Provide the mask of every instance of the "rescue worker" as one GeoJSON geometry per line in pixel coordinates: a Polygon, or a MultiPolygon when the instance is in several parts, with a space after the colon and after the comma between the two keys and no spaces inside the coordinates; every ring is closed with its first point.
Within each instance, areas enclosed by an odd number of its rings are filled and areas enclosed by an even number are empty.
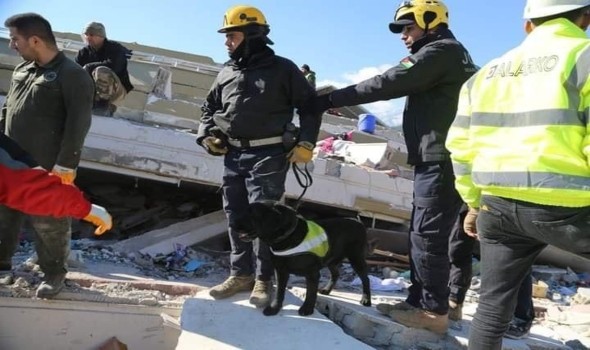
{"type": "Polygon", "coordinates": [[[388,25],[391,32],[401,34],[401,39],[410,52],[399,64],[380,75],[322,96],[317,96],[316,109],[322,111],[329,108],[362,104],[406,96],[406,105],[403,117],[403,131],[408,150],[408,163],[414,166],[414,199],[409,238],[410,246],[411,287],[406,301],[397,305],[379,304],[376,309],[408,327],[424,328],[440,334],[448,330],[449,266],[448,248],[450,234],[462,203],[454,187],[454,179],[449,153],[445,147],[446,135],[456,113],[458,96],[461,85],[477,70],[469,54],[448,28],[448,9],[441,0],[412,0],[403,2],[395,12],[394,21],[388,25]]]}
{"type": "Polygon", "coordinates": [[[465,232],[479,235],[481,255],[481,290],[478,308],[472,323],[469,344],[470,349],[501,349],[503,336],[514,312],[519,287],[539,253],[549,244],[590,259],[590,168],[589,163],[590,143],[588,107],[590,103],[590,41],[585,33],[590,23],[590,0],[528,0],[524,10],[525,28],[528,35],[520,45],[487,64],[462,87],[457,115],[450,130],[446,144],[451,153],[458,191],[470,208],[464,223],[465,232]]]}
{"type": "MultiPolygon", "coordinates": [[[[15,67],[0,119],[0,124],[4,133],[13,139],[45,169],[60,177],[64,184],[73,184],[84,140],[89,129],[91,121],[91,112],[94,90],[92,79],[82,68],[59,51],[49,22],[40,15],[33,13],[16,14],[4,22],[10,33],[10,47],[18,52],[25,61],[15,67]]],[[[57,218],[49,216],[32,216],[31,221],[34,230],[38,262],[45,275],[43,281],[36,291],[37,296],[43,298],[53,297],[63,288],[66,271],[66,259],[69,254],[71,233],[70,225],[71,218],[57,218]]],[[[5,267],[10,266],[17,242],[20,229],[25,215],[21,212],[1,205],[0,210],[0,263],[5,267]]]]}
{"type": "Polygon", "coordinates": [[[309,83],[315,90],[316,87],[316,73],[310,69],[309,65],[305,64],[304,63],[301,67],[301,71],[304,75],[306,79],[309,83]]]}
{"type": "MultiPolygon", "coordinates": [[[[97,226],[94,234],[99,235],[112,228],[112,219],[109,213],[103,207],[90,203],[79,189],[74,186],[63,184],[60,178],[48,172],[36,164],[34,160],[13,141],[5,135],[0,132],[0,203],[27,214],[60,217],[68,216],[88,221],[97,226]]],[[[0,274],[7,275],[11,269],[10,265],[0,264],[0,274]]]]}
{"type": "Polygon", "coordinates": [[[112,115],[117,109],[117,104],[121,102],[134,87],[131,83],[127,67],[128,65],[128,57],[132,52],[118,42],[107,39],[105,27],[102,23],[96,22],[91,22],[86,25],[83,34],[83,38],[87,45],[78,51],[75,61],[85,69],[92,77],[95,83],[96,91],[94,107],[97,114],[102,113],[108,115],[112,115]]]}
{"type": "Polygon", "coordinates": [[[222,183],[224,209],[228,217],[231,248],[230,263],[231,267],[230,276],[221,284],[212,288],[209,294],[216,299],[227,298],[241,291],[252,291],[249,302],[258,306],[266,306],[270,299],[272,267],[269,248],[257,239],[253,242],[243,242],[232,227],[234,220],[245,213],[249,202],[263,199],[280,200],[284,193],[289,161],[306,163],[311,160],[321,121],[320,117],[311,113],[309,107],[316,93],[293,62],[277,55],[267,46],[273,43],[268,37],[270,28],[263,13],[259,9],[249,6],[234,6],[224,14],[223,27],[217,32],[225,34],[228,52],[230,59],[218,75],[206,99],[196,142],[213,156],[224,156],[224,171],[222,183]],[[299,115],[300,130],[297,136],[292,120],[296,108],[299,115]]]}

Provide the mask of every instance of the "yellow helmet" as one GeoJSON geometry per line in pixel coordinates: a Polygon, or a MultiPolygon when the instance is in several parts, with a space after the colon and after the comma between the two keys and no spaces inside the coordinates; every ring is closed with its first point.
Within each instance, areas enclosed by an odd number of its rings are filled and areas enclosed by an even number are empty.
{"type": "Polygon", "coordinates": [[[269,26],[263,13],[258,9],[254,7],[250,6],[242,5],[238,5],[233,7],[226,11],[224,15],[223,23],[223,27],[217,31],[220,33],[225,33],[232,30],[242,27],[250,25],[257,25],[269,28],[269,26]]]}
{"type": "Polygon", "coordinates": [[[415,23],[422,29],[425,30],[436,26],[442,23],[448,25],[449,21],[448,10],[445,4],[439,0],[408,0],[402,2],[396,11],[393,22],[389,24],[389,29],[394,33],[401,33],[404,26],[415,23]]]}

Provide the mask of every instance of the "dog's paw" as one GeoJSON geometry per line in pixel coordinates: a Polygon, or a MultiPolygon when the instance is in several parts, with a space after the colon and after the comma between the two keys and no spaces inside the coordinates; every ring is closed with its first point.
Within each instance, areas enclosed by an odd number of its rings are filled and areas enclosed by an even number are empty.
{"type": "Polygon", "coordinates": [[[265,307],[263,311],[263,314],[266,316],[272,316],[278,314],[281,308],[281,306],[275,305],[270,305],[266,307],[265,307]]]}
{"type": "Polygon", "coordinates": [[[371,306],[371,298],[369,296],[365,295],[363,295],[360,301],[360,304],[367,307],[371,306]]]}
{"type": "Polygon", "coordinates": [[[331,290],[330,289],[322,288],[323,289],[319,289],[318,292],[323,295],[327,295],[330,294],[331,290]]]}
{"type": "Polygon", "coordinates": [[[299,315],[303,316],[307,316],[313,314],[314,310],[314,306],[313,305],[311,306],[304,304],[303,304],[298,311],[299,315]]]}

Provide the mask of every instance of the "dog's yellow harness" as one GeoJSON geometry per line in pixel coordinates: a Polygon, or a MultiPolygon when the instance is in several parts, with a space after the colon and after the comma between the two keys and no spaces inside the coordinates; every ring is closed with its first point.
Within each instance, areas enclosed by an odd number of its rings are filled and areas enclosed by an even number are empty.
{"type": "Polygon", "coordinates": [[[329,249],[328,237],[322,227],[312,221],[306,220],[307,226],[308,228],[306,236],[298,246],[286,250],[280,251],[271,250],[274,255],[281,256],[287,256],[305,253],[312,253],[321,258],[325,257],[329,249]]]}

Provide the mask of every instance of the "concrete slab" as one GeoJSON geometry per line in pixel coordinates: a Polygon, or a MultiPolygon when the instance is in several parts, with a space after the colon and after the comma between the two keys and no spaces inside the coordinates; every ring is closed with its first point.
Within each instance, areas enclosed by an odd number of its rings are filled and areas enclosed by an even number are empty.
{"type": "Polygon", "coordinates": [[[173,319],[178,316],[178,309],[123,305],[54,300],[39,300],[20,298],[0,298],[0,349],[8,350],[15,349],[74,350],[98,349],[99,345],[114,336],[127,345],[129,349],[153,349],[170,350],[175,349],[180,331],[164,323],[162,313],[165,313],[167,318],[173,319]]]}
{"type": "MultiPolygon", "coordinates": [[[[477,304],[466,303],[463,310],[464,314],[463,321],[459,322],[451,322],[451,328],[446,336],[440,336],[428,331],[409,328],[394,322],[388,317],[381,314],[375,309],[375,305],[384,302],[396,303],[405,300],[405,293],[395,293],[373,292],[373,306],[369,308],[359,305],[360,293],[352,291],[336,290],[329,296],[319,295],[316,309],[342,327],[345,332],[379,349],[446,349],[450,350],[467,348],[469,329],[477,304]]],[[[530,338],[519,340],[503,339],[503,350],[519,350],[542,349],[546,350],[569,349],[563,342],[559,340],[563,336],[548,328],[537,324],[532,327],[530,338]]],[[[305,296],[305,289],[300,287],[294,287],[290,290],[297,296],[301,297],[305,296]]],[[[563,341],[575,339],[570,337],[563,341]]]]}
{"type": "Polygon", "coordinates": [[[231,349],[282,350],[311,348],[316,349],[372,349],[371,347],[345,334],[340,328],[318,312],[306,317],[299,316],[297,311],[302,301],[287,292],[284,309],[277,315],[268,317],[263,315],[261,311],[248,303],[248,294],[243,293],[231,298],[223,300],[213,300],[206,291],[197,294],[195,298],[186,300],[181,315],[181,324],[182,330],[176,350],[200,349],[219,350],[231,349]]]}
{"type": "Polygon", "coordinates": [[[130,238],[112,245],[113,250],[120,252],[133,252],[137,251],[154,257],[159,254],[167,255],[175,251],[175,244],[180,244],[183,246],[190,246],[227,232],[227,221],[225,213],[221,210],[204,215],[159,229],[144,233],[144,234],[130,238]]]}

